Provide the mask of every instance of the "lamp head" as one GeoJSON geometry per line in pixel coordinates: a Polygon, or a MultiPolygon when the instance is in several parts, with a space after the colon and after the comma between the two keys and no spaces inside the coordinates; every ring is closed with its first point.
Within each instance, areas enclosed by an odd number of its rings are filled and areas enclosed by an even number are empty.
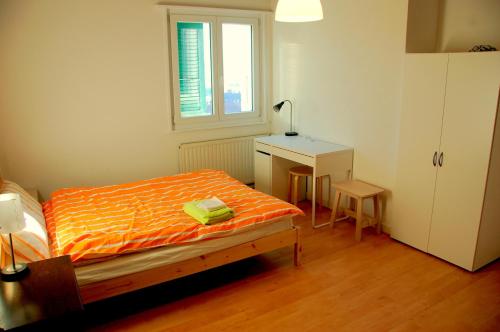
{"type": "Polygon", "coordinates": [[[280,111],[283,106],[285,102],[286,101],[283,101],[273,106],[273,110],[276,112],[280,112],[280,111]]]}

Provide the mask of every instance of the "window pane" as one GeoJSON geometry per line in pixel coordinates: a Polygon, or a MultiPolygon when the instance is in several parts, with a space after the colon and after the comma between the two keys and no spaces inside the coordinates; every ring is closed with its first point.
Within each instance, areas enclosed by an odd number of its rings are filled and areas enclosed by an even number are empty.
{"type": "Polygon", "coordinates": [[[203,22],[177,22],[178,44],[179,77],[180,95],[180,109],[181,117],[209,116],[213,114],[212,79],[211,43],[210,32],[210,24],[203,22]]]}
{"type": "Polygon", "coordinates": [[[253,98],[252,51],[252,26],[247,24],[236,24],[222,23],[223,57],[224,93],[224,114],[248,112],[253,112],[253,98]]]}

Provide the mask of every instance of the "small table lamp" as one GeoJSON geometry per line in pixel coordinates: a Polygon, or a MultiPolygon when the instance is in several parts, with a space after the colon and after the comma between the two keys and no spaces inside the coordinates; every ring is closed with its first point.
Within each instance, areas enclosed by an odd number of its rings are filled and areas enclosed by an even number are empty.
{"type": "Polygon", "coordinates": [[[10,194],[0,194],[0,234],[9,234],[10,245],[11,253],[12,265],[2,269],[1,274],[2,278],[8,280],[14,280],[19,278],[21,274],[28,271],[28,268],[26,264],[20,263],[16,264],[11,233],[20,231],[24,229],[26,223],[25,222],[24,215],[19,194],[10,194]]]}
{"type": "Polygon", "coordinates": [[[286,99],[273,106],[273,110],[278,113],[279,112],[280,112],[285,102],[288,102],[290,105],[290,131],[286,132],[285,135],[286,136],[297,136],[298,134],[297,132],[293,131],[293,124],[292,126],[293,118],[292,114],[293,108],[293,106],[290,100],[286,99]]]}

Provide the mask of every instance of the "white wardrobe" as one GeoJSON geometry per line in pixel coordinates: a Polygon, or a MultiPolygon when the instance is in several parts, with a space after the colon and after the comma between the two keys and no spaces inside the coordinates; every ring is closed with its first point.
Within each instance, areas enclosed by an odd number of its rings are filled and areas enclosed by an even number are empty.
{"type": "Polygon", "coordinates": [[[394,216],[390,234],[393,238],[448,261],[468,270],[473,271],[500,257],[500,115],[498,116],[500,85],[500,51],[479,53],[446,53],[406,54],[403,100],[400,129],[400,141],[397,171],[397,181],[394,192],[394,216]]]}

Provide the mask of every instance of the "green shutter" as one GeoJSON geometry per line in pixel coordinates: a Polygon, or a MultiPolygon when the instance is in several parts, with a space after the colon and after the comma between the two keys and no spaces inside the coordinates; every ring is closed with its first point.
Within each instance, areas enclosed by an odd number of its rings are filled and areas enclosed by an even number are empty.
{"type": "Polygon", "coordinates": [[[207,105],[206,99],[204,57],[203,28],[203,23],[179,22],[177,24],[178,39],[180,99],[180,104],[181,116],[186,117],[200,115],[205,113],[207,105]]]}

